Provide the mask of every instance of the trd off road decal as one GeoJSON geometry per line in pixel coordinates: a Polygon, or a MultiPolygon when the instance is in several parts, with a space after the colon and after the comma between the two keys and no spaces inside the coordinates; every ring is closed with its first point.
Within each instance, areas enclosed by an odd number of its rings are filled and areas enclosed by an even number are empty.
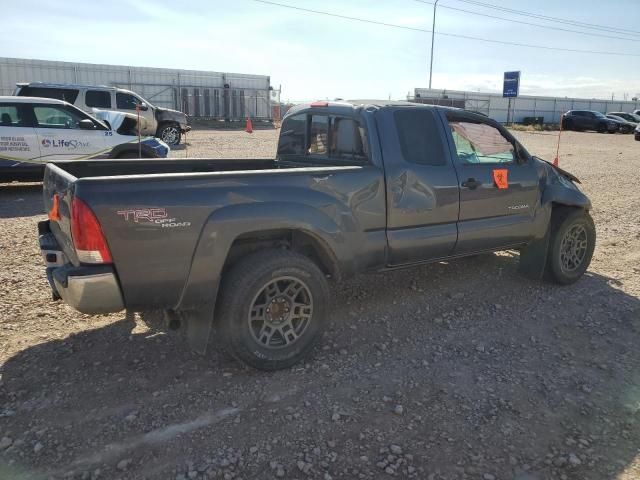
{"type": "Polygon", "coordinates": [[[127,222],[132,222],[136,224],[154,224],[166,228],[190,227],[191,222],[184,221],[180,221],[176,218],[170,218],[165,208],[134,208],[130,209],[119,210],[115,213],[123,218],[127,222]]]}

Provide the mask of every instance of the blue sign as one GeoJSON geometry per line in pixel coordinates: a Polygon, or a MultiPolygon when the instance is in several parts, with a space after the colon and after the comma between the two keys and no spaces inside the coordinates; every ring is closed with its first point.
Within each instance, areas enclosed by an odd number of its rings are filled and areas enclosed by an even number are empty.
{"type": "Polygon", "coordinates": [[[520,71],[514,71],[510,72],[504,72],[503,93],[503,97],[517,97],[518,95],[519,89],[520,71]]]}

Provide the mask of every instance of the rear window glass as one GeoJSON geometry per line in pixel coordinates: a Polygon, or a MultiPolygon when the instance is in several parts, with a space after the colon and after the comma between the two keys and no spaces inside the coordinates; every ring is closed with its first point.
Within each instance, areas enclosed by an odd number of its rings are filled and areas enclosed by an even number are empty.
{"type": "Polygon", "coordinates": [[[85,102],[88,107],[103,108],[111,108],[111,95],[109,91],[87,90],[85,97],[85,102]]]}
{"type": "Polygon", "coordinates": [[[440,133],[437,129],[436,121],[432,113],[425,109],[408,109],[395,111],[395,121],[402,154],[406,162],[425,165],[438,166],[445,165],[446,160],[444,147],[442,143],[440,133]]]}
{"type": "Polygon", "coordinates": [[[286,118],[283,122],[279,139],[278,150],[278,156],[297,156],[302,157],[309,156],[318,159],[332,159],[350,161],[356,160],[361,161],[367,161],[368,153],[366,134],[364,127],[357,121],[351,118],[323,114],[317,115],[300,114],[286,118]]]}
{"type": "Polygon", "coordinates": [[[305,145],[306,123],[306,113],[289,117],[285,119],[281,127],[281,131],[278,146],[278,155],[305,155],[306,151],[305,145]]]}
{"type": "Polygon", "coordinates": [[[311,122],[309,148],[309,153],[317,155],[326,155],[328,150],[328,131],[329,133],[328,124],[329,124],[327,115],[313,115],[311,122]]]}
{"type": "Polygon", "coordinates": [[[75,102],[80,91],[76,89],[58,88],[49,88],[43,87],[25,86],[20,90],[19,95],[24,96],[47,98],[62,100],[72,104],[75,102]]]}

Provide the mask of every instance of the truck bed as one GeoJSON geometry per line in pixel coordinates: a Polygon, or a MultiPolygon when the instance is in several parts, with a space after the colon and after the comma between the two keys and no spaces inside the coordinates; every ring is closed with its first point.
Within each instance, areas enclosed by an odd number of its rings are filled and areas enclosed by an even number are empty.
{"type": "Polygon", "coordinates": [[[273,169],[278,167],[274,159],[172,159],[116,159],[85,161],[59,161],[53,162],[68,173],[77,178],[132,175],[175,173],[191,173],[273,169]]]}
{"type": "Polygon", "coordinates": [[[384,259],[385,196],[382,170],[370,165],[308,165],[279,162],[273,159],[150,159],[124,160],[62,161],[47,164],[43,185],[45,209],[56,221],[51,222],[50,229],[67,261],[76,268],[82,267],[73,244],[71,215],[73,199],[79,199],[91,209],[107,239],[127,309],[153,305],[158,308],[192,307],[204,297],[200,287],[212,292],[231,246],[253,231],[268,232],[293,230],[306,232],[314,238],[326,238],[339,261],[360,269],[384,259]],[[368,249],[351,250],[355,245],[370,245],[368,249]],[[192,285],[198,288],[197,294],[188,295],[192,285]]]}

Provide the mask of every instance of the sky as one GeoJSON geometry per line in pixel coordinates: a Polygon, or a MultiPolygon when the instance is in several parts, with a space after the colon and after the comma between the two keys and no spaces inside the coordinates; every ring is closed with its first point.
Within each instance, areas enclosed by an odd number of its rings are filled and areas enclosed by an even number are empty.
{"type": "MultiPolygon", "coordinates": [[[[95,2],[70,0],[26,0],[3,2],[0,35],[0,56],[64,61],[175,68],[269,75],[274,88],[282,87],[282,99],[292,101],[343,98],[405,99],[417,87],[428,87],[431,33],[352,21],[246,0],[192,0],[188,2],[157,0],[113,0],[100,6],[95,2]]],[[[520,94],[622,99],[640,95],[640,0],[536,0],[481,0],[498,6],[632,31],[637,35],[581,28],[507,13],[458,0],[439,0],[436,17],[432,88],[438,89],[501,92],[503,71],[521,70],[520,94]],[[498,44],[443,35],[451,34],[559,48],[623,53],[637,56],[567,52],[498,44]],[[548,26],[583,31],[603,36],[586,35],[531,26],[463,12],[458,9],[548,26]]],[[[416,0],[272,0],[283,4],[430,31],[433,18],[433,6],[416,0]]]]}

